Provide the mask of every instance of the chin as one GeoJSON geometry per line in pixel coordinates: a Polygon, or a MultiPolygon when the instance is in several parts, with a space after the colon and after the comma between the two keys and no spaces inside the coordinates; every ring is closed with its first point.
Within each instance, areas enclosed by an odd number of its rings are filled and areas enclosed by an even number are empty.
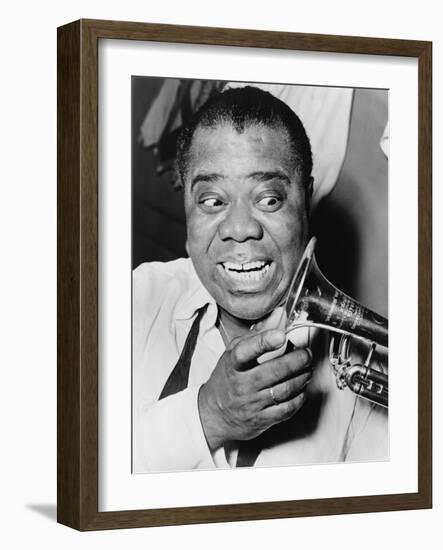
{"type": "Polygon", "coordinates": [[[253,322],[257,322],[268,316],[274,309],[274,307],[264,307],[263,303],[258,305],[248,304],[244,304],[236,306],[228,307],[224,308],[230,314],[238,319],[253,322]]]}

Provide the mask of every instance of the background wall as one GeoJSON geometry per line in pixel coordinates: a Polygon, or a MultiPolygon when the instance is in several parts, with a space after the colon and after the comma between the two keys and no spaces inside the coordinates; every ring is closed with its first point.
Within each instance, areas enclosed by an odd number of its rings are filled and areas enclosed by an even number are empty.
{"type": "Polygon", "coordinates": [[[1,35],[2,75],[0,110],[1,169],[0,232],[1,239],[0,304],[0,360],[2,375],[0,400],[1,436],[1,464],[0,543],[5,549],[43,546],[48,549],[94,548],[103,543],[108,549],[125,547],[138,548],[174,547],[181,548],[236,548],[242,546],[267,549],[279,546],[351,549],[439,547],[441,543],[441,523],[443,519],[442,484],[443,408],[439,393],[443,378],[439,360],[442,352],[441,281],[443,277],[442,262],[442,164],[440,152],[442,148],[443,41],[437,3],[429,0],[419,3],[389,3],[379,0],[357,6],[352,0],[312,1],[308,4],[275,0],[262,8],[254,1],[225,0],[217,4],[196,0],[167,0],[156,4],[129,0],[122,1],[79,0],[75,3],[41,1],[37,3],[18,1],[4,5],[2,12],[4,23],[1,35]],[[56,292],[56,26],[81,17],[322,33],[434,40],[434,121],[435,293],[435,333],[434,510],[422,511],[210,525],[80,534],[55,523],[56,482],[56,292]]]}

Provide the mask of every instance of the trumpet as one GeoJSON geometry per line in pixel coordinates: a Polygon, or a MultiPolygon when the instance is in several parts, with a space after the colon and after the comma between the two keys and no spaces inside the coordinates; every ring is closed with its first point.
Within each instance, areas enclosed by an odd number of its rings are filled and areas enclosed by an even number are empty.
{"type": "Polygon", "coordinates": [[[388,320],[367,308],[338,289],[324,276],[318,267],[314,252],[317,238],[313,237],[307,245],[290,286],[285,306],[287,317],[286,334],[299,327],[314,327],[327,330],[331,333],[329,352],[329,361],[336,378],[337,388],[342,389],[347,387],[361,397],[383,407],[388,407],[388,375],[384,370],[373,366],[377,346],[388,349],[388,320]],[[354,339],[363,343],[367,349],[366,358],[360,362],[352,362],[351,345],[354,339]]]}

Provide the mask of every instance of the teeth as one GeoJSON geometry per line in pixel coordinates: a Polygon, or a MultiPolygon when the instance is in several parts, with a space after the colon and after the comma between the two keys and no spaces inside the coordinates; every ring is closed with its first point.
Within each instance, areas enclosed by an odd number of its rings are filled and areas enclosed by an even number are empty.
{"type": "Polygon", "coordinates": [[[243,264],[238,264],[231,262],[226,262],[222,264],[225,269],[226,270],[245,271],[249,271],[255,269],[260,269],[267,265],[265,261],[254,261],[256,262],[251,262],[243,264]]]}
{"type": "MultiPolygon", "coordinates": [[[[242,270],[233,268],[230,266],[237,266],[240,264],[233,264],[229,262],[225,262],[224,267],[226,272],[233,280],[245,283],[252,282],[256,282],[260,280],[265,277],[267,273],[270,269],[270,265],[263,262],[252,262],[249,264],[244,264],[243,267],[241,265],[242,270]],[[262,267],[262,269],[254,271],[246,271],[244,266],[250,266],[254,265],[257,267],[262,267]]],[[[254,268],[249,267],[250,270],[254,268]]]]}

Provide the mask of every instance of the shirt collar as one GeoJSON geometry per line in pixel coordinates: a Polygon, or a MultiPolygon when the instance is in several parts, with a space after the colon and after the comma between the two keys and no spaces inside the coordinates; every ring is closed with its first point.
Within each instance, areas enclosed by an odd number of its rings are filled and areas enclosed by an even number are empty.
{"type": "Polygon", "coordinates": [[[178,301],[175,309],[174,316],[176,320],[189,320],[193,318],[197,310],[204,306],[205,304],[209,304],[208,310],[204,316],[211,325],[215,325],[217,314],[217,305],[214,299],[201,282],[195,270],[190,257],[187,260],[187,275],[188,287],[184,291],[183,295],[178,301]]]}

